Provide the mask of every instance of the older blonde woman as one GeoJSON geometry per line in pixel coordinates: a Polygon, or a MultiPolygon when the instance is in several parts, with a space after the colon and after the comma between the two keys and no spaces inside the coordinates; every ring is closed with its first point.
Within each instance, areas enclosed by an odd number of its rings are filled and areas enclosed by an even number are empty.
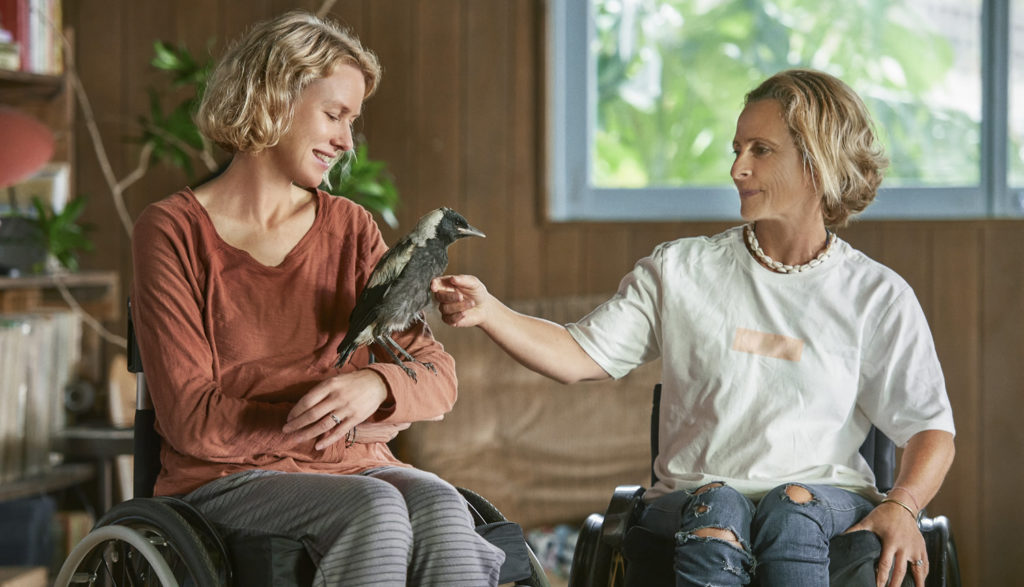
{"type": "Polygon", "coordinates": [[[329,196],[316,188],[333,161],[353,147],[352,127],[381,77],[378,60],[344,29],[303,12],[292,12],[254,27],[229,50],[212,75],[197,118],[203,134],[234,154],[224,173],[195,189],[186,189],[150,206],[140,217],[134,231],[133,315],[162,440],[162,465],[155,494],[181,494],[228,534],[264,533],[291,537],[304,543],[316,566],[315,585],[495,585],[504,554],[477,535],[464,501],[455,488],[431,474],[401,464],[385,444],[412,421],[441,418],[457,397],[453,362],[421,322],[395,338],[407,351],[437,369],[414,382],[394,364],[369,364],[367,352],[357,353],[340,373],[332,364],[356,299],[386,247],[369,213],[349,200],[329,196]]]}
{"type": "Polygon", "coordinates": [[[910,287],[898,275],[854,249],[831,231],[865,208],[875,196],[887,162],[876,142],[864,104],[848,86],[828,74],[794,69],[773,76],[749,93],[737,123],[732,171],[745,224],[708,238],[686,238],[660,245],[622,280],[617,294],[579,322],[563,326],[510,311],[470,275],[436,279],[433,286],[445,321],[453,326],[478,326],[523,364],[563,383],[617,377],[659,356],[663,359],[660,451],[654,466],[659,481],[650,491],[640,526],[657,535],[674,536],[676,585],[828,585],[830,540],[838,535],[862,530],[876,533],[883,544],[875,578],[878,585],[899,585],[909,569],[914,584],[923,587],[928,567],[924,541],[916,525],[916,513],[936,494],[952,461],[954,425],[943,377],[925,317],[910,287]],[[872,424],[905,448],[899,478],[888,496],[879,495],[871,472],[858,451],[872,424]]]}

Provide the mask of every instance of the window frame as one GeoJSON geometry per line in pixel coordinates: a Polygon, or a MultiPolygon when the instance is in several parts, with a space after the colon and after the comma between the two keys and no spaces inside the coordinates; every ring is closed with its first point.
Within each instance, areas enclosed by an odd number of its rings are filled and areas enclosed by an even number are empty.
{"type": "MultiPolygon", "coordinates": [[[[547,145],[548,151],[547,196],[549,220],[557,222],[582,221],[714,221],[739,219],[739,202],[732,187],[663,187],[628,189],[595,188],[589,185],[592,127],[586,122],[595,108],[594,82],[589,74],[587,46],[593,36],[593,20],[590,15],[591,0],[547,0],[547,145]],[[587,97],[581,108],[579,96],[587,97]]],[[[867,219],[966,219],[1024,217],[1024,186],[1009,187],[1008,156],[1010,37],[1011,0],[982,0],[981,29],[981,81],[982,107],[979,184],[975,186],[929,187],[886,187],[884,183],[876,199],[859,217],[867,219]]]]}

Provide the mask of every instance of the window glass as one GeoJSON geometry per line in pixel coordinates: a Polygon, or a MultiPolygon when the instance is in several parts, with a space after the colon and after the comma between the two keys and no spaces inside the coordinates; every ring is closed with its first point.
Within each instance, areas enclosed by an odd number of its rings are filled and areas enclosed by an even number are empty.
{"type": "MultiPolygon", "coordinates": [[[[773,72],[792,67],[813,67],[839,76],[862,96],[872,112],[891,161],[886,187],[941,187],[980,185],[981,117],[981,0],[778,0],[758,2],[735,0],[591,0],[593,27],[589,48],[595,106],[590,121],[589,180],[594,189],[719,186],[730,185],[731,143],[744,93],[773,72]]],[[[1013,35],[1016,103],[1024,102],[1021,16],[1023,0],[1014,0],[1017,15],[1013,35]]],[[[1018,105],[1013,115],[1016,150],[1011,167],[1019,184],[1024,172],[1020,138],[1024,135],[1024,105],[1018,105]]]]}
{"type": "Polygon", "coordinates": [[[1024,192],[1019,189],[1024,187],[1024,0],[1014,0],[1011,6],[1010,52],[1009,65],[1009,102],[1010,106],[1009,119],[1008,156],[1009,182],[1011,187],[1018,189],[1018,207],[1024,208],[1024,192]]]}

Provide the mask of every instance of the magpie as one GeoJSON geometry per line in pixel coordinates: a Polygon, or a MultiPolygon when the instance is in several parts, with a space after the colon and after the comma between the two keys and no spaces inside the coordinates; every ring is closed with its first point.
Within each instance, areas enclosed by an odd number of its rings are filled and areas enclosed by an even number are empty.
{"type": "MultiPolygon", "coordinates": [[[[420,364],[436,373],[434,366],[417,360],[390,337],[393,332],[406,330],[415,320],[423,320],[422,312],[430,302],[429,282],[444,272],[448,263],[447,247],[460,238],[472,236],[485,237],[484,233],[470,225],[464,217],[450,208],[442,207],[425,214],[410,233],[397,242],[376,264],[350,315],[348,331],[337,348],[338,358],[335,366],[341,368],[357,348],[374,343],[381,347],[415,382],[417,378],[414,371],[403,363],[402,359],[420,364]]],[[[371,362],[377,358],[371,350],[371,362]]]]}

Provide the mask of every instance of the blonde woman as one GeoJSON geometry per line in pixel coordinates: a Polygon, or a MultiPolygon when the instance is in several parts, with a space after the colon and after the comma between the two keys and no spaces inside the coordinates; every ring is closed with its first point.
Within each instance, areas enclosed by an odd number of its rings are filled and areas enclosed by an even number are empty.
{"type": "Polygon", "coordinates": [[[267,533],[302,540],[316,565],[315,585],[494,585],[505,554],[477,535],[463,499],[453,487],[432,474],[401,464],[385,444],[413,421],[437,419],[450,410],[457,394],[453,362],[421,322],[394,338],[422,363],[432,363],[437,372],[421,372],[416,383],[392,363],[370,363],[365,348],[340,372],[332,367],[354,303],[386,246],[369,213],[347,199],[331,197],[316,188],[333,162],[353,147],[352,127],[380,79],[379,61],[346,30],[304,12],[292,12],[254,27],[231,47],[213,73],[196,119],[205,136],[234,154],[224,173],[195,189],[187,188],[146,208],[134,230],[133,316],[163,444],[155,493],[182,495],[227,534],[267,533]]]}
{"type": "Polygon", "coordinates": [[[912,290],[898,275],[854,249],[831,231],[865,208],[875,196],[886,160],[876,142],[864,104],[844,82],[818,71],[790,70],[773,76],[749,93],[735,129],[733,175],[745,224],[708,238],[686,238],[660,245],[622,280],[617,294],[579,322],[564,326],[510,311],[471,276],[440,277],[433,285],[445,322],[458,327],[478,326],[525,366],[565,383],[619,377],[654,358],[663,358],[659,453],[654,465],[659,482],[649,490],[640,528],[656,536],[675,537],[675,585],[829,585],[829,540],[844,533],[871,531],[882,541],[877,569],[866,569],[878,585],[899,585],[904,578],[921,587],[928,572],[927,554],[915,517],[937,492],[953,459],[953,418],[928,325],[912,290]],[[873,475],[858,451],[872,424],[905,448],[897,484],[885,497],[875,488],[873,475]]]}

